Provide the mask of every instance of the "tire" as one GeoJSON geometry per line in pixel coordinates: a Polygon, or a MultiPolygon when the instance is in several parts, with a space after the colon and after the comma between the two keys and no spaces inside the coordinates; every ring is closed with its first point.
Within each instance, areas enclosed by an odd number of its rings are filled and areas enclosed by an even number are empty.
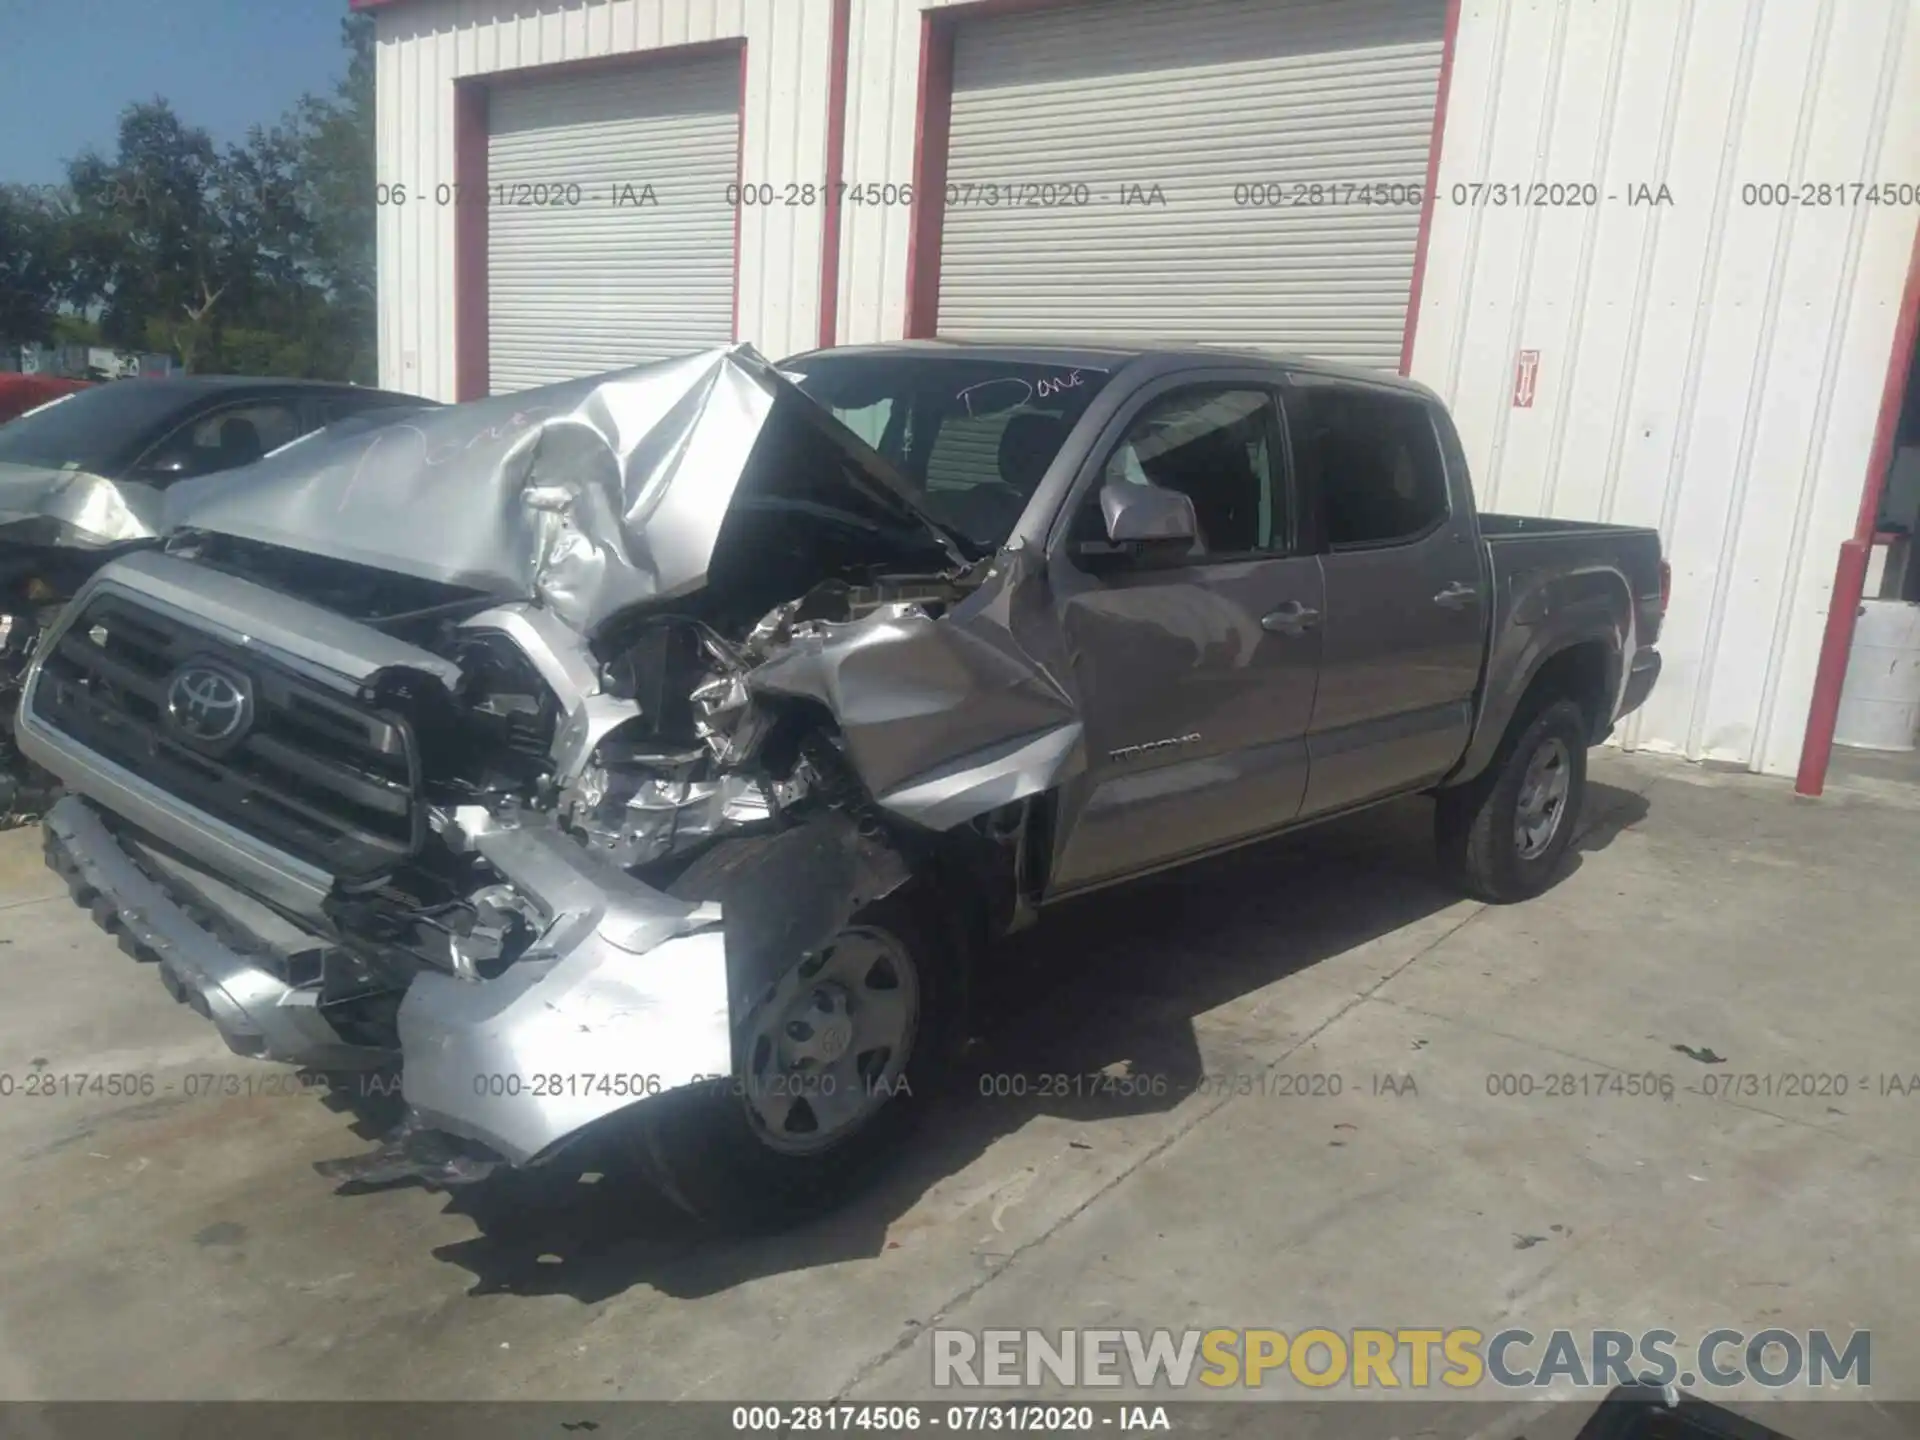
{"type": "MultiPolygon", "coordinates": [[[[755,1043],[761,1015],[748,1016],[736,1029],[734,1071],[729,1081],[693,1085],[658,1097],[633,1111],[619,1141],[640,1174],[679,1209],[704,1225],[730,1232],[782,1229],[841,1202],[875,1173],[881,1161],[907,1137],[938,1082],[952,966],[931,906],[913,884],[853,914],[834,941],[821,949],[821,974],[830,974],[834,956],[850,940],[892,947],[885,964],[910,967],[911,975],[896,978],[913,992],[914,1013],[905,1057],[858,1101],[864,1112],[841,1137],[806,1148],[806,1136],[775,1137],[755,1104],[755,1043]]],[[[795,1111],[813,1096],[770,1092],[764,1083],[757,1088],[762,1103],[795,1111]]]]}
{"type": "Polygon", "coordinates": [[[1502,904],[1533,898],[1550,886],[1571,843],[1584,798],[1589,730],[1583,710],[1570,699],[1555,699],[1517,718],[1486,771],[1473,781],[1438,793],[1435,818],[1436,845],[1441,866],[1451,881],[1477,899],[1502,904]],[[1557,787],[1558,800],[1548,799],[1557,787]]]}

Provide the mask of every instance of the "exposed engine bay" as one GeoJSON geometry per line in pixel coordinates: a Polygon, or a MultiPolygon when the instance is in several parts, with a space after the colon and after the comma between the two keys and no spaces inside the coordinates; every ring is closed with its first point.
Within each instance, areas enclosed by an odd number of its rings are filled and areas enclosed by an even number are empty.
{"type": "Polygon", "coordinates": [[[345,878],[328,909],[341,937],[399,981],[421,961],[466,979],[491,979],[520,957],[538,933],[542,918],[477,860],[476,836],[522,825],[552,825],[583,847],[652,885],[665,889],[696,853],[728,834],[795,824],[821,809],[858,807],[864,792],[824,709],[803,699],[755,696],[752,672],[800,639],[819,639],[873,617],[935,620],[977,584],[970,575],[905,576],[858,572],[827,549],[811,558],[821,570],[849,569],[859,584],[835,575],[745,624],[737,605],[688,603],[633,617],[608,641],[606,658],[553,616],[533,606],[505,606],[400,577],[343,574],[359,568],[223,537],[188,535],[174,545],[174,553],[296,593],[422,645],[458,667],[456,685],[427,674],[389,671],[373,679],[371,699],[409,724],[418,740],[430,829],[417,854],[395,870],[345,878]]]}

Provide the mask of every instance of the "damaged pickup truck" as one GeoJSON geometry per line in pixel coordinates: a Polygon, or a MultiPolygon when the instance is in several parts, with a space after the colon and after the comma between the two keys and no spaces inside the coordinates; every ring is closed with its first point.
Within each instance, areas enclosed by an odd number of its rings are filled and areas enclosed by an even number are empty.
{"type": "Polygon", "coordinates": [[[745,346],[423,413],[367,433],[322,433],[256,465],[169,491],[165,547],[120,557],[90,580],[42,643],[25,684],[19,742],[71,792],[45,818],[49,857],[83,904],[242,1054],[329,1070],[399,1064],[409,1123],[354,1174],[456,1181],[545,1161],[614,1113],[646,1173],[686,1208],[732,1220],[771,1218],[830,1198],[901,1130],[964,1026],[969,974],[989,945],[1054,902],[1398,795],[1435,792],[1440,856],[1467,891],[1504,902],[1543,890],[1573,837],[1587,753],[1654,685],[1667,575],[1653,531],[1476,514],[1460,444],[1441,404],[1417,384],[1320,365],[1228,353],[923,344],[824,351],[772,366],[745,346]]]}

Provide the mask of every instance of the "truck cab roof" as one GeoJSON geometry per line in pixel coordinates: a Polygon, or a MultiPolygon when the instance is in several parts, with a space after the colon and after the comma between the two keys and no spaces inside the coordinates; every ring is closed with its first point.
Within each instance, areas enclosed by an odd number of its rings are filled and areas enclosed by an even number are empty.
{"type": "Polygon", "coordinates": [[[917,339],[842,346],[807,351],[780,362],[784,368],[822,357],[937,357],[1108,370],[1147,368],[1158,374],[1250,362],[1294,373],[1307,374],[1400,390],[1437,404],[1439,398],[1425,385],[1406,377],[1313,357],[1275,347],[1169,344],[1146,339],[1082,338],[1066,337],[1049,343],[1018,339],[917,339]]]}

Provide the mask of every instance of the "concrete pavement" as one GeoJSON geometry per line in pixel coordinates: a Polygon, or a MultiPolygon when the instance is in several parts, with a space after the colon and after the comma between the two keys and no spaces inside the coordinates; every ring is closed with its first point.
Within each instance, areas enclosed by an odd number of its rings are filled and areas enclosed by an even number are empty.
{"type": "Polygon", "coordinates": [[[0,1396],[11,1398],[932,1398],[931,1328],[1471,1326],[1872,1329],[1875,1394],[1919,1399],[1920,1095],[1885,1086],[1920,1071],[1913,958],[1920,929],[1920,799],[1894,782],[1837,787],[1825,802],[1796,801],[1783,783],[1599,751],[1577,864],[1549,895],[1494,910],[1453,898],[1433,874],[1423,803],[1399,805],[1075,906],[997,956],[986,1008],[992,1027],[970,1068],[888,1180],[846,1210],[786,1236],[727,1243],[699,1236],[614,1171],[572,1173],[505,1193],[336,1195],[310,1164],[364,1148],[383,1097],[347,1108],[227,1055],[210,1030],[87,922],[39,862],[36,832],[0,835],[0,1155],[0,1396]],[[123,1074],[131,1094],[26,1094],[34,1075],[123,1074]],[[1130,1096],[1071,1079],[1106,1073],[1167,1078],[1130,1096]],[[1548,1077],[1644,1076],[1648,1096],[1548,1077]]]}

